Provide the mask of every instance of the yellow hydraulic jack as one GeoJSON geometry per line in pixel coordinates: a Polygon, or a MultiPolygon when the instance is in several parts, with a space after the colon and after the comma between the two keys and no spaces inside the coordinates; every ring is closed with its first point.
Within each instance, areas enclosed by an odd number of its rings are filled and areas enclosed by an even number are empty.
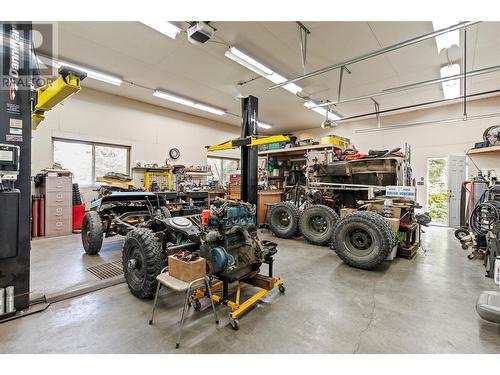
{"type": "MultiPolygon", "coordinates": [[[[229,316],[231,325],[234,330],[239,330],[239,316],[253,306],[273,289],[277,287],[282,294],[285,293],[285,287],[281,278],[276,279],[272,277],[273,259],[271,256],[268,260],[269,268],[269,276],[258,274],[258,271],[240,280],[236,281],[237,285],[236,290],[235,301],[229,299],[229,280],[220,280],[211,285],[212,299],[214,302],[226,305],[231,309],[229,316]],[[240,301],[242,284],[246,284],[260,288],[260,290],[244,301],[240,301]],[[214,294],[222,288],[222,296],[214,294]]],[[[199,310],[201,307],[200,299],[208,295],[204,289],[197,289],[190,299],[191,304],[195,310],[199,310]]]]}

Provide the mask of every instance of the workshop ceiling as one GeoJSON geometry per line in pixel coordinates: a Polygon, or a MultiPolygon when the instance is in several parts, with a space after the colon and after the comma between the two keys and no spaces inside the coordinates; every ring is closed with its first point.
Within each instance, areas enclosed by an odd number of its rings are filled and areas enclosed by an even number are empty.
{"type": "MultiPolygon", "coordinates": [[[[215,40],[202,45],[194,45],[188,42],[185,32],[173,40],[138,22],[60,22],[58,26],[58,52],[59,58],[121,77],[126,81],[119,87],[88,79],[82,85],[114,94],[239,126],[240,105],[238,96],[251,94],[259,98],[259,116],[261,121],[273,124],[272,132],[290,131],[318,127],[323,120],[322,116],[303,107],[304,100],[283,89],[268,90],[272,83],[261,77],[243,85],[236,84],[259,76],[224,56],[228,45],[234,45],[289,79],[303,74],[298,26],[295,22],[211,22],[217,30],[215,40]],[[161,89],[224,109],[231,113],[223,116],[214,115],[153,97],[152,89],[161,89]]],[[[349,66],[351,74],[344,74],[341,97],[346,98],[369,94],[393,87],[440,77],[440,68],[449,61],[463,64],[463,36],[461,32],[461,47],[453,47],[438,54],[435,40],[432,39],[349,66]]],[[[306,70],[308,72],[433,31],[432,22],[302,22],[311,32],[308,39],[306,70]]],[[[500,64],[500,22],[485,22],[468,27],[468,71],[500,64]]],[[[428,101],[443,99],[442,85],[437,84],[424,88],[377,97],[381,110],[428,101]]],[[[297,83],[315,100],[336,100],[339,81],[339,69],[297,83]]],[[[500,85],[500,73],[493,73],[468,79],[468,93],[498,89],[500,85]]],[[[344,117],[373,111],[373,104],[369,99],[357,102],[340,104],[334,109],[344,117]]],[[[189,24],[184,22],[174,22],[185,30],[189,24]]]]}

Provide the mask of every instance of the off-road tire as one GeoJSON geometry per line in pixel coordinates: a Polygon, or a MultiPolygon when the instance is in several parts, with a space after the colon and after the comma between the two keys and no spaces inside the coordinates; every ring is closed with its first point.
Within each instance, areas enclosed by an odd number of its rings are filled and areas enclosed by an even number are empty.
{"type": "Polygon", "coordinates": [[[142,228],[135,228],[129,232],[126,236],[122,252],[122,262],[124,275],[128,286],[132,294],[141,299],[150,299],[154,297],[156,290],[157,282],[156,278],[166,265],[166,258],[161,243],[150,229],[142,228]],[[132,259],[136,261],[134,269],[130,269],[129,261],[132,259]]]}
{"type": "Polygon", "coordinates": [[[336,212],[330,207],[323,205],[313,205],[303,211],[300,217],[299,224],[300,230],[305,239],[310,243],[317,245],[326,245],[330,243],[332,238],[334,228],[339,218],[336,212]],[[323,228],[318,228],[317,223],[319,219],[323,228]]]}
{"type": "Polygon", "coordinates": [[[390,226],[384,218],[375,212],[367,211],[359,211],[341,218],[334,229],[332,240],[332,247],[340,258],[347,264],[353,267],[369,270],[373,268],[384,261],[390,253],[395,243],[394,237],[390,226]]]}
{"type": "Polygon", "coordinates": [[[286,239],[291,238],[296,235],[298,231],[300,212],[298,208],[292,203],[288,202],[283,202],[275,205],[271,207],[269,214],[269,225],[270,229],[275,236],[286,239]],[[288,222],[284,223],[281,219],[284,214],[288,217],[288,222]]]}
{"type": "Polygon", "coordinates": [[[104,228],[101,217],[97,211],[88,211],[84,216],[82,222],[82,228],[81,233],[82,243],[86,254],[91,255],[97,255],[99,252],[102,246],[104,234],[104,228]]]}

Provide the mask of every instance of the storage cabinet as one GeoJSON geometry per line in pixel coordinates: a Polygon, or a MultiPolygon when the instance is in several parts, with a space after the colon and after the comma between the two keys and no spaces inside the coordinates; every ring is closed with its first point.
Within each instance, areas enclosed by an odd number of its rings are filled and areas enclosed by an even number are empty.
{"type": "Polygon", "coordinates": [[[45,237],[54,237],[68,235],[72,233],[72,180],[71,176],[63,175],[57,175],[53,176],[49,175],[45,176],[45,181],[43,188],[45,199],[45,237]]]}

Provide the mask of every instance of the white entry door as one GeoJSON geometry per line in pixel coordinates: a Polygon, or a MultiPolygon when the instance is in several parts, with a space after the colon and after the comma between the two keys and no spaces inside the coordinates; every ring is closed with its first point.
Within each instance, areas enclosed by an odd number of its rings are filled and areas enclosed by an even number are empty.
{"type": "Polygon", "coordinates": [[[450,156],[448,162],[448,200],[449,198],[448,207],[448,225],[451,227],[460,227],[460,213],[461,191],[461,187],[466,178],[466,156],[450,156]]]}

